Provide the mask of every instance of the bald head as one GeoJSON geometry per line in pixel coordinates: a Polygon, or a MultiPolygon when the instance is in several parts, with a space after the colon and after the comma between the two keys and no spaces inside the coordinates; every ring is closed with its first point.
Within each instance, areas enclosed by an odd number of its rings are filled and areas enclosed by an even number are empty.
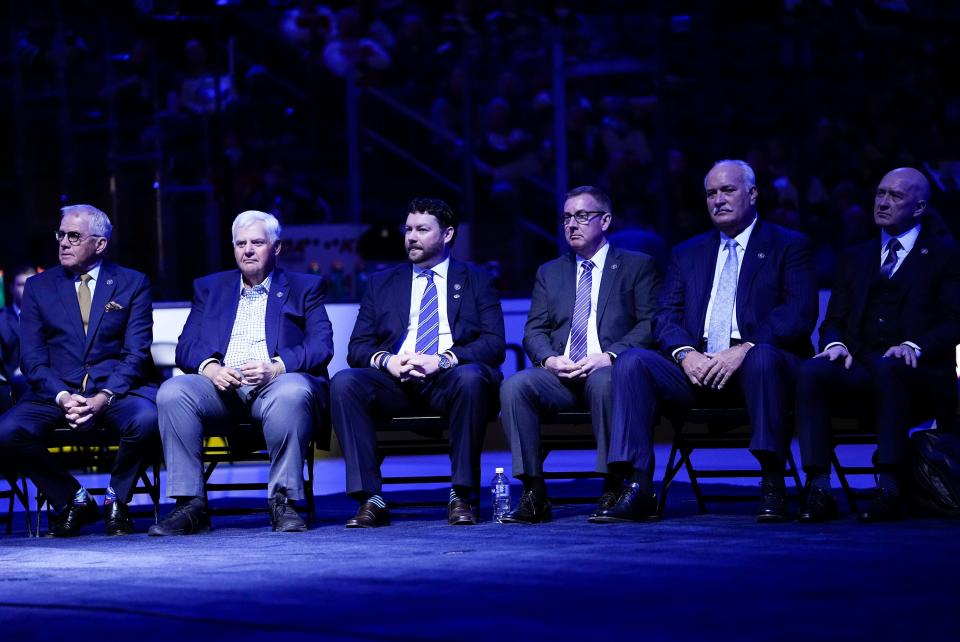
{"type": "Polygon", "coordinates": [[[875,223],[892,235],[896,236],[919,224],[928,202],[930,194],[930,184],[926,177],[917,169],[906,167],[893,169],[883,177],[876,191],[874,215],[875,223]]]}

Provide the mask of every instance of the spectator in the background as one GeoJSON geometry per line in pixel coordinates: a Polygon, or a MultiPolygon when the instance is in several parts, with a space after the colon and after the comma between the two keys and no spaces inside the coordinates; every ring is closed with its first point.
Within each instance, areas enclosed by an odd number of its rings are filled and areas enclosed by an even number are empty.
{"type": "Polygon", "coordinates": [[[207,51],[203,44],[197,39],[190,39],[184,45],[183,51],[186,67],[186,73],[180,88],[180,105],[187,110],[197,113],[211,113],[221,109],[230,95],[230,79],[228,75],[219,76],[209,62],[207,51]]]}
{"type": "Polygon", "coordinates": [[[338,12],[336,35],[326,46],[323,53],[324,63],[331,72],[339,76],[345,76],[353,72],[360,79],[369,80],[371,72],[384,71],[392,65],[391,57],[383,46],[368,36],[359,13],[355,8],[346,8],[338,12]]]}
{"type": "Polygon", "coordinates": [[[335,30],[335,17],[332,10],[314,0],[302,0],[299,5],[288,10],[284,15],[281,28],[287,39],[308,53],[323,47],[333,35],[335,30]]]}
{"type": "Polygon", "coordinates": [[[38,273],[33,267],[26,267],[15,270],[11,287],[12,299],[10,307],[0,310],[0,412],[5,411],[28,390],[28,385],[20,370],[20,343],[19,320],[24,290],[27,279],[38,273]]]}

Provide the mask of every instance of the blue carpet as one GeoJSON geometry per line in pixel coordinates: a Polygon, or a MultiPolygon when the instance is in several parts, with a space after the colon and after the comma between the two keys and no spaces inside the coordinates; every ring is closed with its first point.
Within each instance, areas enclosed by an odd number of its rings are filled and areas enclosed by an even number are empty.
{"type": "MultiPolygon", "coordinates": [[[[699,515],[687,482],[674,485],[664,521],[650,524],[594,525],[585,522],[591,506],[557,506],[554,523],[531,527],[483,523],[474,527],[448,527],[443,508],[397,509],[390,528],[367,531],[345,530],[342,525],[356,507],[339,492],[318,497],[318,523],[306,534],[271,534],[265,514],[216,518],[210,535],[168,539],[145,537],[107,538],[94,526],[90,535],[70,540],[27,539],[19,514],[17,534],[0,538],[0,640],[50,639],[319,640],[627,640],[861,640],[954,639],[959,635],[956,620],[959,523],[933,519],[913,519],[890,525],[862,525],[850,516],[823,526],[754,524],[751,504],[714,506],[711,514],[699,515]]],[[[441,499],[445,491],[405,488],[391,496],[403,500],[441,499]]],[[[595,481],[552,485],[554,495],[594,492],[595,481]]],[[[318,461],[318,489],[343,483],[325,477],[338,463],[318,461]]],[[[589,466],[590,454],[563,453],[571,458],[589,466]]],[[[261,503],[259,498],[233,498],[223,503],[261,503]]],[[[263,469],[235,466],[250,475],[263,469]]]]}

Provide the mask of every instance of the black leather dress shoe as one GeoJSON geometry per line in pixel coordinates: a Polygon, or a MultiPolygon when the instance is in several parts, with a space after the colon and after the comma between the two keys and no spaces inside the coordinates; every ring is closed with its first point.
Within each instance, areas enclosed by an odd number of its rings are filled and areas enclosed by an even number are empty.
{"type": "Polygon", "coordinates": [[[390,515],[388,510],[370,502],[365,502],[358,510],[355,516],[346,522],[346,528],[371,528],[390,525],[390,515]]]}
{"type": "Polygon", "coordinates": [[[501,519],[501,523],[516,523],[531,524],[544,523],[552,521],[552,506],[548,498],[541,499],[531,490],[523,493],[518,508],[503,515],[501,519]]]}
{"type": "Polygon", "coordinates": [[[134,525],[128,514],[127,506],[119,500],[114,500],[113,502],[105,504],[105,510],[106,534],[111,536],[118,535],[129,535],[134,533],[134,525]]]}
{"type": "Polygon", "coordinates": [[[275,532],[305,532],[307,529],[307,525],[297,512],[294,506],[294,502],[281,493],[277,493],[268,500],[272,530],[275,532]]]}
{"type": "Polygon", "coordinates": [[[76,536],[84,526],[94,523],[100,519],[100,514],[96,501],[90,498],[86,503],[78,504],[72,502],[57,515],[51,517],[50,524],[50,535],[56,537],[69,537],[76,536]]]}
{"type": "Polygon", "coordinates": [[[158,523],[151,526],[148,530],[148,536],[171,536],[195,534],[208,532],[211,526],[207,504],[203,498],[192,498],[185,501],[180,499],[177,505],[169,515],[158,523]]]}
{"type": "Polygon", "coordinates": [[[626,486],[612,506],[593,515],[587,520],[592,523],[639,522],[654,521],[659,519],[656,493],[642,493],[639,483],[631,483],[626,486]]]}
{"type": "Polygon", "coordinates": [[[761,497],[756,514],[756,521],[760,523],[780,523],[789,521],[785,488],[763,481],[761,484],[761,497]]]}
{"type": "Polygon", "coordinates": [[[451,525],[473,525],[477,523],[476,517],[470,504],[465,501],[457,499],[448,504],[448,523],[451,525]]]}
{"type": "Polygon", "coordinates": [[[903,501],[899,494],[891,492],[885,489],[878,489],[874,497],[869,504],[864,512],[859,515],[860,521],[869,523],[897,521],[905,518],[905,506],[903,501]]]}
{"type": "Polygon", "coordinates": [[[623,489],[619,490],[611,490],[605,491],[598,501],[597,507],[591,515],[590,518],[596,517],[605,511],[613,507],[616,503],[623,489]]]}
{"type": "Polygon", "coordinates": [[[819,523],[838,518],[839,513],[838,504],[832,492],[823,490],[808,483],[804,489],[803,498],[798,515],[798,523],[819,523]]]}

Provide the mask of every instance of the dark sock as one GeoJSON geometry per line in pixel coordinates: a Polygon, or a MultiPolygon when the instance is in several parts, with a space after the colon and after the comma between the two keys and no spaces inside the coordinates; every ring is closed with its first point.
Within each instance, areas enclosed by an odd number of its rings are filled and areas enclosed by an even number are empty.
{"type": "Polygon", "coordinates": [[[524,493],[532,491],[539,499],[547,499],[547,494],[544,477],[535,477],[525,476],[522,480],[524,493]]]}
{"type": "Polygon", "coordinates": [[[784,465],[778,459],[774,453],[767,451],[758,451],[754,453],[760,464],[761,470],[762,482],[770,485],[779,490],[785,490],[785,483],[783,478],[784,470],[784,465]]]}
{"type": "Polygon", "coordinates": [[[629,483],[636,483],[644,494],[649,494],[653,492],[653,485],[652,480],[649,475],[639,470],[633,470],[629,479],[629,483]]]}
{"type": "Polygon", "coordinates": [[[624,478],[614,474],[609,474],[604,477],[603,484],[603,489],[604,493],[611,492],[619,492],[623,487],[625,483],[625,479],[624,478]]]}
{"type": "Polygon", "coordinates": [[[469,488],[463,486],[455,485],[451,488],[449,502],[451,503],[457,500],[469,502],[471,491],[469,488]]]}

